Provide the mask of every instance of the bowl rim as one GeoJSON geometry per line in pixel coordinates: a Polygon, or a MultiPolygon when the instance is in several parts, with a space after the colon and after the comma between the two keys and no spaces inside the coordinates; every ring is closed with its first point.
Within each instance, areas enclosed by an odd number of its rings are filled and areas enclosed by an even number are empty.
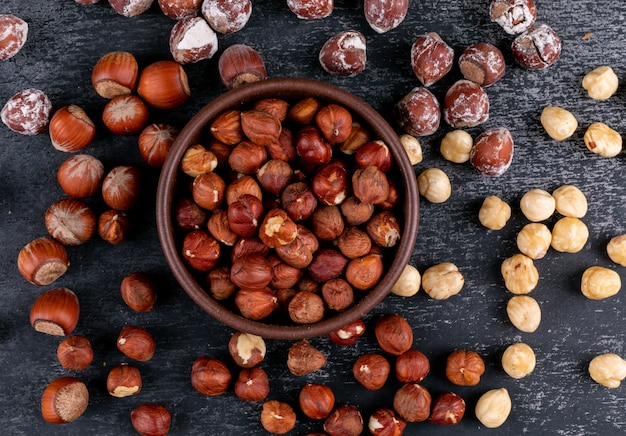
{"type": "Polygon", "coordinates": [[[173,144],[161,170],[158,182],[156,202],[157,231],[166,260],[178,283],[195,303],[215,319],[236,330],[260,336],[268,339],[297,340],[320,336],[339,329],[363,317],[378,305],[388,294],[411,257],[417,234],[419,222],[419,197],[414,170],[395,131],[381,115],[362,99],[346,90],[326,82],[302,78],[270,78],[258,82],[250,83],[224,93],[209,102],[194,115],[182,129],[173,144]],[[179,162],[188,146],[199,138],[205,126],[219,114],[225,110],[244,105],[262,98],[271,97],[293,100],[306,96],[315,96],[328,103],[336,103],[348,107],[357,118],[367,121],[375,137],[382,140],[389,146],[401,175],[406,200],[403,205],[404,221],[400,242],[396,250],[396,257],[379,283],[362,298],[345,311],[337,313],[314,324],[290,325],[272,324],[248,319],[228,309],[206,292],[197,282],[181,258],[176,244],[171,209],[177,183],[179,162]]]}

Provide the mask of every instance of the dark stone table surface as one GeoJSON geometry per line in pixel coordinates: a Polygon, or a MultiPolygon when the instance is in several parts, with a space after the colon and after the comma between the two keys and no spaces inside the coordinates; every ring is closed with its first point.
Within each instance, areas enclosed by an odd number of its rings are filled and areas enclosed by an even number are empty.
{"type": "MultiPolygon", "coordinates": [[[[226,91],[217,75],[217,58],[224,48],[237,42],[252,45],[264,56],[269,76],[307,77],[333,83],[361,97],[393,123],[391,108],[399,99],[418,83],[410,68],[409,50],[416,37],[427,31],[437,31],[459,53],[472,42],[488,41],[503,49],[508,69],[504,78],[487,90],[493,107],[487,123],[469,131],[474,137],[489,127],[507,126],[513,134],[516,149],[511,168],[499,178],[480,176],[469,164],[453,164],[443,159],[438,150],[440,140],[449,129],[444,124],[436,134],[421,139],[425,159],[414,167],[416,175],[428,167],[439,167],[449,175],[453,188],[450,200],[442,204],[421,203],[421,227],[410,262],[421,271],[439,262],[454,262],[466,278],[462,293],[442,302],[431,299],[422,291],[409,299],[389,295],[365,320],[369,331],[356,345],[340,349],[324,337],[310,339],[329,358],[322,370],[304,377],[291,376],[284,363],[290,342],[267,340],[268,355],[263,365],[271,377],[271,398],[285,401],[297,408],[298,390],[307,382],[327,383],[335,390],[338,404],[357,404],[366,420],[378,407],[390,407],[399,383],[392,379],[379,391],[368,392],[351,377],[352,363],[364,352],[380,352],[373,334],[373,322],[381,313],[399,313],[411,322],[417,347],[431,359],[432,371],[422,384],[434,394],[452,390],[466,398],[467,415],[457,427],[441,427],[428,423],[408,424],[405,434],[525,434],[584,435],[617,434],[626,432],[625,388],[608,389],[593,382],[586,371],[589,361],[598,354],[612,352],[626,357],[624,292],[603,301],[588,301],[579,290],[581,273],[590,265],[607,266],[626,278],[623,268],[611,262],[604,248],[611,237],[626,232],[626,162],[623,155],[604,159],[587,151],[582,139],[587,125],[598,120],[626,133],[624,87],[606,102],[590,100],[581,86],[582,75],[600,65],[611,65],[624,80],[624,24],[626,3],[620,0],[537,1],[539,20],[553,26],[563,39],[563,54],[557,63],[544,71],[525,71],[514,63],[510,50],[511,37],[488,19],[488,0],[412,1],[407,18],[398,28],[382,35],[371,30],[363,17],[363,1],[337,1],[334,13],[326,19],[308,22],[297,19],[282,1],[255,0],[251,20],[241,32],[219,37],[219,53],[211,59],[187,66],[193,98],[178,110],[154,113],[152,119],[182,126],[198,109],[226,91]],[[521,333],[508,321],[505,309],[509,294],[498,271],[502,260],[516,253],[515,235],[526,222],[518,206],[522,193],[535,187],[551,191],[563,184],[576,184],[587,196],[590,210],[583,219],[590,231],[589,241],[578,254],[566,254],[553,251],[536,263],[541,279],[532,295],[541,305],[543,319],[536,333],[521,333]],[[351,79],[333,78],[323,71],[316,58],[320,47],[330,35],[350,27],[365,33],[368,44],[368,63],[365,72],[351,79]],[[443,371],[447,354],[458,348],[474,349],[486,359],[486,373],[476,387],[455,387],[446,380],[443,371]],[[486,430],[474,416],[475,402],[484,391],[506,386],[513,401],[512,414],[499,430],[486,430]],[[580,125],[573,137],[560,143],[550,139],[540,126],[539,115],[545,105],[565,106],[577,117],[580,125]],[[499,360],[507,345],[525,341],[536,351],[537,367],[529,377],[516,381],[505,374],[499,360]],[[512,205],[513,217],[502,231],[490,231],[481,226],[476,215],[485,196],[498,195],[512,205]]],[[[71,0],[1,0],[0,13],[12,13],[29,22],[29,40],[18,55],[0,64],[0,103],[28,86],[45,90],[56,108],[71,103],[81,105],[97,123],[97,139],[84,151],[101,159],[107,168],[120,164],[138,165],[145,180],[145,197],[134,216],[136,221],[130,239],[115,247],[97,238],[84,245],[70,248],[71,269],[53,285],[41,288],[24,281],[16,267],[17,252],[30,240],[46,234],[43,217],[48,206],[64,196],[56,181],[56,168],[69,156],[52,148],[48,134],[31,137],[19,135],[0,125],[0,295],[0,423],[3,435],[94,435],[133,434],[128,412],[142,402],[160,402],[173,413],[172,435],[208,434],[213,435],[266,434],[259,423],[261,405],[240,402],[232,392],[211,399],[195,392],[188,381],[194,358],[207,354],[221,359],[236,371],[225,346],[234,330],[219,324],[191,301],[169,271],[157,237],[154,200],[159,172],[143,163],[137,149],[137,137],[116,137],[106,131],[99,118],[105,103],[91,88],[90,75],[94,63],[108,51],[125,50],[135,54],[141,66],[170,57],[167,40],[174,21],[162,15],[156,3],[144,14],[130,19],[116,14],[105,1],[84,7],[71,0]],[[85,372],[64,371],[54,354],[60,339],[35,332],[29,325],[29,308],[40,293],[57,285],[74,289],[81,301],[81,317],[75,332],[91,338],[96,360],[85,372]],[[114,344],[120,329],[129,323],[146,327],[156,338],[157,350],[153,360],[139,364],[145,386],[138,396],[120,399],[109,396],[104,387],[108,368],[125,360],[114,344]],[[76,422],[56,427],[41,419],[40,400],[45,384],[62,375],[75,375],[87,383],[90,393],[89,408],[76,422]],[[120,299],[119,284],[124,275],[140,270],[159,279],[159,299],[152,313],[132,313],[120,299]]],[[[322,430],[322,425],[299,414],[294,435],[322,430]]],[[[456,69],[432,90],[440,98],[460,73],[456,69]]],[[[103,206],[94,198],[94,208],[103,206]]]]}

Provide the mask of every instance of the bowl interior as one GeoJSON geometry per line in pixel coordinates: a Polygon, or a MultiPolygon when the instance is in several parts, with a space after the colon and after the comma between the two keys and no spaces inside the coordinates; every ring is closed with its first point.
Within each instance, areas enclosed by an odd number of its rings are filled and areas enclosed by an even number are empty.
{"type": "Polygon", "coordinates": [[[318,336],[340,328],[362,317],[369,312],[386,296],[408,262],[413,250],[419,222],[419,199],[414,171],[394,130],[373,108],[351,93],[329,84],[308,79],[288,78],[275,78],[245,85],[220,96],[202,108],[184,127],[173,145],[162,169],[158,185],[156,213],[159,238],[168,264],[178,282],[194,302],[219,321],[237,330],[259,335],[265,338],[294,340],[318,336]],[[382,140],[389,146],[394,158],[398,181],[403,200],[403,213],[399,220],[402,226],[401,239],[395,250],[395,257],[392,263],[386,263],[387,270],[377,285],[348,309],[314,324],[298,325],[285,325],[251,320],[243,317],[212,297],[198,282],[180,256],[172,214],[172,207],[179,179],[179,164],[186,149],[201,139],[206,125],[218,115],[228,109],[248,107],[252,102],[264,98],[281,98],[291,102],[310,96],[316,97],[324,102],[340,104],[349,109],[355,119],[361,120],[371,131],[374,137],[382,140]]]}

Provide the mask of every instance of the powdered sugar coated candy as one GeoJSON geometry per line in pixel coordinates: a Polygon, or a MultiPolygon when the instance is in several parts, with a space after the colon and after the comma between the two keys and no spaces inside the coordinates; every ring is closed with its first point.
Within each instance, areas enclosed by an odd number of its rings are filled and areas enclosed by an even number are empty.
{"type": "Polygon", "coordinates": [[[179,20],[173,27],[170,36],[169,44],[171,53],[174,59],[181,64],[187,64],[210,58],[217,52],[218,46],[218,42],[217,35],[204,18],[200,17],[189,17],[179,20]]]}
{"type": "Polygon", "coordinates": [[[423,87],[417,87],[412,90],[395,105],[394,112],[396,120],[400,126],[406,133],[417,136],[426,136],[435,133],[439,126],[440,122],[441,113],[439,104],[435,96],[427,89],[423,87]]]}
{"type": "Polygon", "coordinates": [[[8,59],[12,57],[18,53],[26,42],[28,34],[28,24],[23,20],[11,14],[0,14],[0,61],[8,59]]]}
{"type": "Polygon", "coordinates": [[[489,117],[489,109],[490,105],[488,95],[481,86],[471,81],[462,79],[456,82],[449,88],[444,98],[444,107],[443,111],[445,120],[452,128],[474,127],[486,121],[489,117]]]}
{"type": "Polygon", "coordinates": [[[470,46],[462,53],[459,59],[459,67],[465,79],[470,80],[484,87],[490,86],[504,76],[505,68],[505,61],[502,52],[496,47],[488,43],[478,43],[470,46]]]}
{"type": "Polygon", "coordinates": [[[449,72],[453,66],[454,56],[454,51],[436,32],[429,32],[417,38],[413,44],[411,50],[411,64],[413,72],[424,86],[429,86],[437,82],[449,72]]]}
{"type": "Polygon", "coordinates": [[[561,40],[555,31],[549,26],[543,23],[533,26],[523,33],[516,37],[512,44],[512,49],[514,58],[522,67],[532,70],[538,70],[543,69],[555,63],[561,55],[561,40]]]}
{"type": "Polygon", "coordinates": [[[34,88],[30,88],[22,91],[10,98],[6,103],[0,113],[0,117],[3,123],[13,131],[26,135],[36,135],[45,131],[48,126],[52,105],[48,97],[43,91],[34,88]]]}
{"type": "Polygon", "coordinates": [[[319,61],[324,70],[333,75],[345,77],[352,77],[363,71],[366,65],[366,40],[363,34],[357,31],[352,30],[348,30],[339,33],[331,37],[323,46],[319,54],[319,61]]]}
{"type": "Polygon", "coordinates": [[[536,8],[533,0],[492,0],[490,6],[490,16],[491,20],[499,24],[505,32],[512,35],[521,33],[525,31],[534,24],[537,14],[536,8]]]}
{"type": "Polygon", "coordinates": [[[205,0],[202,5],[202,14],[213,29],[217,32],[223,34],[229,34],[242,29],[248,22],[252,12],[252,4],[250,0],[205,0]]]}
{"type": "Polygon", "coordinates": [[[395,28],[401,24],[405,18],[408,11],[409,0],[364,0],[364,11],[365,17],[370,27],[378,33],[384,33],[395,28]]]}
{"type": "Polygon", "coordinates": [[[470,153],[470,161],[474,168],[482,174],[489,176],[500,176],[508,169],[512,161],[514,150],[514,144],[512,136],[509,130],[504,127],[498,127],[484,132],[476,138],[472,149],[470,153]]]}

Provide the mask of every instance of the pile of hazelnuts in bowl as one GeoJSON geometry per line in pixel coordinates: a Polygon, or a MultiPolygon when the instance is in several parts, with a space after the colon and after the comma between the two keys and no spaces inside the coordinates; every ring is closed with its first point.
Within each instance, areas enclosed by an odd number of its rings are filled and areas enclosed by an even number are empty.
{"type": "Polygon", "coordinates": [[[237,330],[272,339],[301,339],[327,334],[360,319],[383,300],[397,280],[413,252],[419,221],[419,199],[414,171],[395,131],[373,108],[354,95],[338,87],[315,80],[295,78],[274,78],[246,84],[223,94],[202,108],[180,132],[163,166],[157,193],[157,224],[160,241],[169,266],[180,285],[195,303],[216,319],[237,330]]]}

